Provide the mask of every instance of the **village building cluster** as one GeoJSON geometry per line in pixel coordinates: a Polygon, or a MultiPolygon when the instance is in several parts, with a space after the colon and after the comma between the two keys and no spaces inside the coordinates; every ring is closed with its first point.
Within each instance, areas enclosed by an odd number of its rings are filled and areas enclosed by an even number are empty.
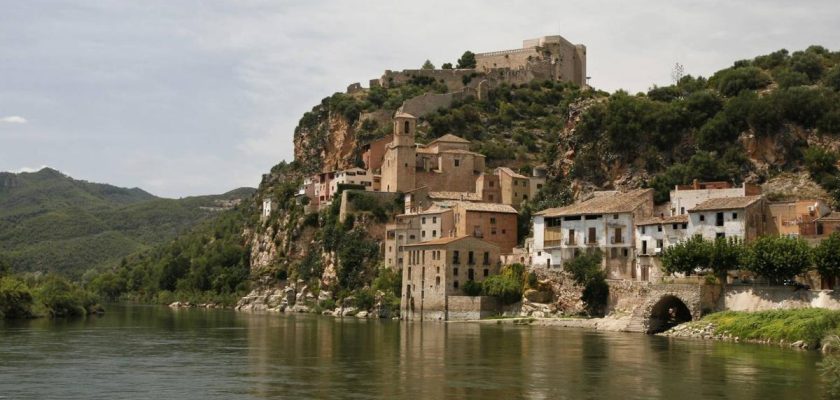
{"type": "MultiPolygon", "coordinates": [[[[392,134],[363,145],[362,167],[318,173],[305,179],[297,194],[312,212],[330,206],[344,190],[402,194],[405,209],[385,226],[382,265],[402,272],[401,316],[408,319],[446,319],[470,306],[464,296],[464,285],[498,274],[503,264],[521,263],[533,268],[557,269],[582,254],[598,250],[603,254],[603,267],[609,280],[659,281],[662,277],[660,256],[666,248],[698,235],[706,239],[737,238],[748,243],[765,234],[793,235],[816,241],[840,230],[840,215],[821,201],[770,202],[754,184],[735,186],[728,182],[696,182],[675,186],[666,205],[654,205],[652,189],[595,192],[588,198],[571,205],[538,211],[531,220],[532,236],[519,246],[518,217],[522,203],[534,198],[546,183],[546,169],[537,167],[528,177],[504,166],[488,170],[484,155],[471,151],[469,141],[450,133],[426,143],[416,143],[417,116],[404,112],[408,101],[393,117],[392,134]]],[[[550,66],[550,77],[585,85],[585,48],[554,36],[525,41],[523,49],[476,55],[480,70],[491,71],[498,69],[535,72],[550,66]]],[[[377,84],[388,85],[401,76],[387,73],[377,84]]],[[[263,216],[268,218],[273,208],[269,199],[263,205],[263,216]]]]}

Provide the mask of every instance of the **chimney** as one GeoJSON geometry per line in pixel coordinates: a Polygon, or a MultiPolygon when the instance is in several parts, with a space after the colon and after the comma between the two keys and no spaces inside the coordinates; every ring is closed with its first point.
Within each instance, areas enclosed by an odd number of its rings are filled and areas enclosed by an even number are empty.
{"type": "Polygon", "coordinates": [[[694,190],[698,190],[700,187],[698,179],[693,179],[692,184],[692,186],[694,190]]]}

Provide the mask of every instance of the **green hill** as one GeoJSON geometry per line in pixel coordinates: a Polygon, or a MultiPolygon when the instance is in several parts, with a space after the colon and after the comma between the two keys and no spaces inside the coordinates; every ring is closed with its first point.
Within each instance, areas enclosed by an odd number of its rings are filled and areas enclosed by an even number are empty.
{"type": "Polygon", "coordinates": [[[167,242],[200,222],[213,218],[222,210],[230,208],[233,201],[250,196],[254,189],[242,188],[220,195],[189,197],[181,199],[169,199],[159,198],[138,188],[127,189],[105,184],[94,183],[73,179],[53,169],[45,168],[35,173],[0,173],[0,252],[8,257],[16,271],[42,271],[57,272],[77,277],[88,269],[116,265],[124,256],[167,242]]]}

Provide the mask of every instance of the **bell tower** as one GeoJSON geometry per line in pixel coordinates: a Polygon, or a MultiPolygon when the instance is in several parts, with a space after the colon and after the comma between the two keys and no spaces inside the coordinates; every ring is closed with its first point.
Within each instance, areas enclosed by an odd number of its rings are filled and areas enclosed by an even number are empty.
{"type": "Polygon", "coordinates": [[[386,153],[383,161],[381,190],[387,192],[405,192],[415,189],[416,165],[416,147],[415,143],[416,125],[417,118],[407,113],[397,112],[394,117],[393,141],[386,149],[386,153]]]}

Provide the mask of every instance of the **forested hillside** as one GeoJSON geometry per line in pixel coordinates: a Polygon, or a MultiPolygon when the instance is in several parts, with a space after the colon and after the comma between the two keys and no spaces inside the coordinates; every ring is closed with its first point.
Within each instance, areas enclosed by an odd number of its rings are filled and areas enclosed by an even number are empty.
{"type": "Polygon", "coordinates": [[[78,278],[87,270],[116,265],[125,256],[167,242],[200,222],[217,215],[219,210],[230,207],[229,201],[249,196],[254,189],[238,189],[222,195],[169,199],[158,198],[140,189],[128,189],[73,179],[55,170],[46,168],[34,173],[0,173],[0,251],[10,260],[14,270],[20,272],[30,271],[55,272],[78,278]]]}

